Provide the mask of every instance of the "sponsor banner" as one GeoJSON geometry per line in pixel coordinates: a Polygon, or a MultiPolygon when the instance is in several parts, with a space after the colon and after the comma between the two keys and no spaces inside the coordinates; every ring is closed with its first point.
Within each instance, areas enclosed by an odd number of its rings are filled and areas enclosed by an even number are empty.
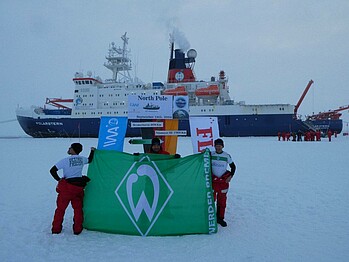
{"type": "Polygon", "coordinates": [[[173,96],[173,118],[176,119],[189,119],[189,100],[188,96],[173,96]]]}
{"type": "Polygon", "coordinates": [[[185,130],[168,130],[170,131],[162,130],[155,130],[155,136],[185,136],[187,135],[187,131],[185,130]]]}
{"type": "Polygon", "coordinates": [[[131,128],[139,128],[156,127],[163,127],[163,122],[131,122],[131,128]]]}
{"type": "Polygon", "coordinates": [[[128,118],[131,119],[173,119],[172,102],[172,95],[128,95],[128,118]]]}
{"type": "Polygon", "coordinates": [[[213,151],[214,149],[214,140],[219,138],[219,130],[218,121],[217,117],[190,117],[190,126],[191,136],[193,148],[193,152],[196,153],[201,152],[207,148],[213,151]]]}
{"type": "Polygon", "coordinates": [[[104,150],[110,150],[123,151],[123,147],[127,126],[127,117],[101,117],[97,149],[104,150]]]}
{"type": "Polygon", "coordinates": [[[110,233],[147,236],[155,236],[217,233],[216,214],[212,190],[210,154],[208,150],[202,153],[179,158],[169,155],[143,154],[136,156],[126,153],[114,151],[96,150],[93,161],[89,166],[88,175],[91,179],[85,190],[84,205],[84,227],[88,229],[110,233]]]}

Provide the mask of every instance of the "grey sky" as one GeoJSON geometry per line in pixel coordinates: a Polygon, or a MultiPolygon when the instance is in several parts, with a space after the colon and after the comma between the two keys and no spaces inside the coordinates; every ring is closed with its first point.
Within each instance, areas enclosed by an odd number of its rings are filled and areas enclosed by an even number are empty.
{"type": "Polygon", "coordinates": [[[314,80],[314,84],[298,112],[304,114],[332,109],[349,104],[349,1],[332,0],[282,1],[275,0],[245,1],[209,1],[205,0],[183,1],[117,1],[113,0],[91,1],[37,1],[1,0],[0,5],[0,31],[1,35],[0,64],[0,84],[2,92],[0,99],[1,121],[15,118],[15,109],[18,104],[24,106],[43,105],[46,97],[72,98],[74,86],[72,80],[75,72],[81,70],[85,73],[89,70],[105,79],[112,75],[103,65],[109,43],[113,41],[120,46],[120,37],[124,32],[128,33],[132,57],[138,77],[145,82],[166,81],[169,55],[169,37],[170,29],[176,28],[198,53],[195,72],[198,79],[208,80],[212,76],[217,76],[220,70],[224,70],[229,78],[230,94],[233,99],[251,104],[283,103],[296,104],[310,78],[314,80]]]}

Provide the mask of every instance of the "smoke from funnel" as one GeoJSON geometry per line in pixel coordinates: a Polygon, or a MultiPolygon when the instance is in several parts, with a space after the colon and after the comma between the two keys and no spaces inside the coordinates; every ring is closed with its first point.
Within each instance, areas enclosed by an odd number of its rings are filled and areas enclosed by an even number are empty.
{"type": "Polygon", "coordinates": [[[172,30],[171,37],[174,41],[177,47],[183,51],[184,52],[190,49],[190,44],[186,37],[185,38],[185,34],[178,29],[174,27],[172,30]]]}

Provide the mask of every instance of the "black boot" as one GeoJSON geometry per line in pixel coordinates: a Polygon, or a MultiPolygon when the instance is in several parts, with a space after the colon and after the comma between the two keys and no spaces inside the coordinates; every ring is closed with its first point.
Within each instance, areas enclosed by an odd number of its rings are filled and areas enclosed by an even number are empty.
{"type": "Polygon", "coordinates": [[[226,227],[227,225],[227,224],[224,220],[224,219],[217,217],[217,223],[221,225],[222,227],[226,227]]]}
{"type": "Polygon", "coordinates": [[[220,215],[220,208],[221,207],[217,206],[217,211],[216,215],[217,219],[217,223],[221,225],[222,227],[226,227],[227,225],[227,223],[223,220],[225,219],[220,218],[219,213],[220,215]]]}

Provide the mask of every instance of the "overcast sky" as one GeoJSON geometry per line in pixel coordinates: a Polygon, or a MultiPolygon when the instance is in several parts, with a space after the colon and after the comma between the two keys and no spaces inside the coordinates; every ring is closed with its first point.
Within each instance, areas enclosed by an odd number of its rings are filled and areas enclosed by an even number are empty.
{"type": "Polygon", "coordinates": [[[310,79],[315,81],[299,110],[303,115],[349,105],[349,0],[296,0],[284,1],[274,0],[236,1],[232,0],[220,1],[197,0],[191,1],[155,1],[151,0],[135,1],[100,0],[95,1],[1,0],[0,5],[0,29],[1,37],[0,60],[0,83],[2,94],[0,98],[0,121],[15,118],[15,110],[17,106],[43,105],[46,97],[72,98],[74,86],[72,81],[75,71],[90,71],[104,79],[111,77],[111,72],[103,66],[109,43],[113,41],[119,46],[121,42],[120,36],[127,32],[136,74],[145,82],[165,81],[167,76],[169,53],[169,33],[175,28],[198,53],[196,61],[195,72],[198,79],[207,80],[212,76],[217,76],[220,70],[224,70],[229,78],[230,92],[232,99],[250,104],[286,103],[295,105],[310,79]]]}

